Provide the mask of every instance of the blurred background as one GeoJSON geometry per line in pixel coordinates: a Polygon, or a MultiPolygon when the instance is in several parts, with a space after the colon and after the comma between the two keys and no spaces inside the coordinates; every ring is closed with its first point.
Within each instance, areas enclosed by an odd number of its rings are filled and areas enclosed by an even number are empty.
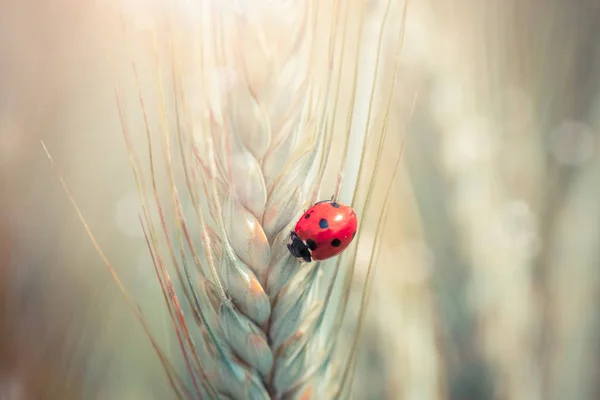
{"type": "MultiPolygon", "coordinates": [[[[392,194],[392,214],[385,233],[361,348],[361,359],[355,382],[356,399],[549,400],[600,399],[600,326],[599,316],[600,208],[600,3],[594,0],[412,0],[409,9],[396,104],[405,106],[418,93],[414,115],[408,126],[401,111],[394,122],[398,144],[406,136],[404,162],[392,194]]],[[[161,302],[137,219],[138,201],[127,159],[113,93],[114,82],[131,78],[124,72],[128,66],[115,12],[99,3],[63,0],[51,3],[1,0],[0,5],[0,399],[169,399],[168,386],[158,361],[138,322],[132,318],[70,205],[41,146],[43,139],[57,162],[99,243],[132,293],[149,310],[161,302]]],[[[369,1],[369,13],[382,8],[383,1],[369,1]]],[[[156,333],[164,329],[164,320],[151,321],[156,333]]]]}

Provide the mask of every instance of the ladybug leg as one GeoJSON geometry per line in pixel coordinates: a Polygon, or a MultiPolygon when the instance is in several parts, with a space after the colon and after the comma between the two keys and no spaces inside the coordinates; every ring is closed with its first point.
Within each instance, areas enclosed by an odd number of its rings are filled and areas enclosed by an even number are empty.
{"type": "Polygon", "coordinates": [[[312,257],[308,248],[296,233],[292,231],[290,234],[290,241],[287,245],[288,249],[292,255],[298,259],[299,261],[310,262],[312,261],[312,257]]]}

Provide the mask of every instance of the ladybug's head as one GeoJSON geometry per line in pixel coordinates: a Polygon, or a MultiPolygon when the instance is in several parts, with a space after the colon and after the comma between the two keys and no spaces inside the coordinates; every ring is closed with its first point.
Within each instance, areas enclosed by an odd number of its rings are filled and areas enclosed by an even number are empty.
{"type": "Polygon", "coordinates": [[[290,240],[287,245],[288,248],[291,254],[295,257],[301,262],[308,262],[306,263],[312,262],[312,258],[311,253],[308,247],[293,230],[290,234],[290,240]]]}

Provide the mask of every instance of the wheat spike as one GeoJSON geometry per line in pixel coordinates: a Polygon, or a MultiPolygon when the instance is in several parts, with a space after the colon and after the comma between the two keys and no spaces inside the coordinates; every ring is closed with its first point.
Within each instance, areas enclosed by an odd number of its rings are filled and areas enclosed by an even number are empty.
{"type": "MultiPolygon", "coordinates": [[[[339,275],[344,284],[334,292],[340,266],[339,259],[324,263],[336,268],[334,275],[319,263],[301,267],[285,246],[292,225],[304,209],[316,201],[332,136],[328,119],[334,119],[340,89],[333,84],[337,73],[331,66],[335,53],[336,29],[345,40],[351,6],[342,7],[334,0],[329,9],[316,2],[281,3],[279,8],[215,9],[205,2],[200,22],[202,43],[197,59],[190,62],[181,55],[189,50],[189,44],[174,39],[169,45],[172,59],[173,94],[181,159],[189,195],[202,234],[203,256],[197,255],[181,207],[182,200],[175,181],[172,143],[174,139],[167,120],[164,82],[159,82],[162,116],[163,147],[169,174],[180,249],[187,248],[199,271],[198,279],[192,278],[182,249],[180,261],[174,254],[173,242],[165,235],[172,260],[192,310],[197,314],[201,335],[192,338],[185,320],[177,321],[178,305],[173,306],[172,319],[181,332],[180,344],[193,387],[200,395],[260,399],[347,397],[346,391],[336,384],[346,385],[353,357],[350,349],[350,362],[338,374],[332,361],[339,323],[327,324],[327,320],[341,321],[346,311],[342,304],[328,309],[330,299],[347,297],[352,269],[339,275]],[[322,50],[316,44],[319,33],[332,39],[322,50]],[[189,106],[190,101],[204,112],[199,118],[189,106]],[[276,36],[275,30],[283,30],[288,35],[276,36]],[[195,78],[192,70],[202,71],[195,78]]],[[[152,238],[150,248],[157,256],[158,274],[164,277],[166,294],[172,291],[156,241],[152,238]]],[[[356,12],[363,16],[367,2],[359,2],[356,12]]],[[[159,215],[163,214],[161,203],[155,195],[159,215]]],[[[359,18],[359,40],[364,22],[359,18]]],[[[355,103],[356,89],[354,85],[351,108],[355,103]]],[[[371,106],[364,131],[368,131],[371,106]]],[[[380,155],[384,136],[377,147],[380,155]]],[[[351,129],[351,113],[346,128],[351,129]]],[[[340,191],[341,177],[335,192],[340,191]]]]}
{"type": "MultiPolygon", "coordinates": [[[[362,318],[350,347],[341,349],[335,344],[345,315],[356,254],[352,249],[349,264],[341,265],[342,257],[324,262],[300,265],[285,246],[296,218],[320,197],[340,194],[347,154],[361,155],[357,175],[361,174],[369,137],[380,136],[372,140],[376,158],[362,211],[368,206],[384,144],[392,93],[388,93],[383,133],[369,136],[374,88],[365,95],[369,105],[365,125],[353,130],[364,135],[360,151],[348,148],[353,116],[351,109],[346,119],[337,116],[345,50],[354,56],[350,109],[355,108],[360,49],[366,1],[351,3],[333,0],[297,2],[229,2],[197,1],[186,17],[193,21],[191,33],[177,29],[181,15],[170,15],[165,36],[150,32],[156,70],[156,108],[151,105],[135,62],[132,69],[144,122],[141,136],[146,142],[145,152],[137,148],[136,130],[131,129],[121,96],[116,94],[127,149],[142,206],[140,220],[181,358],[168,354],[152,333],[140,308],[133,301],[87,227],[88,232],[114,278],[149,335],[177,398],[240,399],[309,399],[346,398],[355,363],[355,350],[362,318]],[[337,123],[343,125],[344,147],[336,188],[325,195],[320,192],[337,123]],[[346,43],[351,16],[358,14],[356,43],[346,43]],[[341,352],[343,364],[335,363],[336,351],[341,352]],[[151,117],[158,116],[157,128],[151,117]]],[[[383,41],[383,27],[377,37],[377,58],[383,41]]],[[[386,206],[384,202],[376,231],[380,232],[386,206]]],[[[384,27],[390,8],[391,0],[385,6],[384,27]]],[[[359,176],[353,176],[348,184],[353,188],[359,176]]],[[[377,82],[377,67],[371,87],[377,82]]]]}

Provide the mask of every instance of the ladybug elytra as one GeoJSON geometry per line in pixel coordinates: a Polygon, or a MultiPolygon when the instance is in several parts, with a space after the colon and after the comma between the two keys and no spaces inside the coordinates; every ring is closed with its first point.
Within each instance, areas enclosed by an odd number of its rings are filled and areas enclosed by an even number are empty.
{"type": "Polygon", "coordinates": [[[351,207],[332,200],[325,200],[315,204],[302,215],[296,224],[294,229],[290,234],[290,241],[287,246],[292,255],[302,262],[321,261],[336,256],[345,250],[355,237],[358,225],[356,213],[351,207]]]}

